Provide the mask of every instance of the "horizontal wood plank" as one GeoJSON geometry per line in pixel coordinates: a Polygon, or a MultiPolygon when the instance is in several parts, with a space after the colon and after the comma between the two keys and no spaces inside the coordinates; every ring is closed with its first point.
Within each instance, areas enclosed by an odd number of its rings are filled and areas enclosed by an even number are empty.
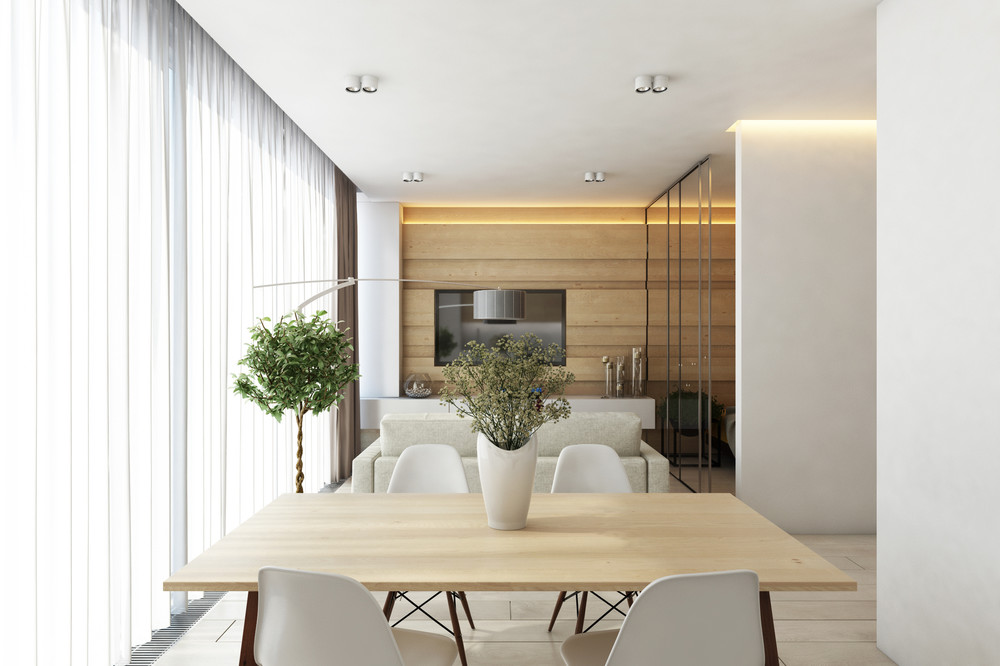
{"type": "Polygon", "coordinates": [[[645,225],[469,225],[421,224],[417,225],[404,225],[402,233],[402,257],[404,261],[416,259],[433,260],[499,260],[510,259],[539,260],[562,259],[634,259],[645,260],[645,225]]]}

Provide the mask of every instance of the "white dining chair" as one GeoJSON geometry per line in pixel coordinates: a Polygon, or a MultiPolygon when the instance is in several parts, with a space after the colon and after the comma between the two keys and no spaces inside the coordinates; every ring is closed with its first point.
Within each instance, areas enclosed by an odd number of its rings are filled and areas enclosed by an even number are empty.
{"type": "Polygon", "coordinates": [[[373,594],[354,579],[340,575],[264,566],[258,573],[258,611],[253,656],[259,666],[327,666],[333,662],[362,666],[451,666],[458,653],[455,642],[444,636],[414,630],[390,629],[373,594]]]}
{"type": "MultiPolygon", "coordinates": [[[[567,446],[562,450],[557,460],[551,493],[631,493],[632,489],[623,465],[617,452],[609,446],[597,444],[580,444],[567,446]]],[[[597,594],[592,594],[608,605],[608,610],[600,616],[589,626],[583,628],[589,592],[563,592],[559,593],[548,628],[551,632],[564,602],[568,599],[579,598],[575,633],[586,632],[611,612],[626,613],[620,607],[623,602],[631,605],[634,592],[620,592],[621,598],[613,603],[597,594]]]]}
{"type": "Polygon", "coordinates": [[[619,630],[601,631],[573,635],[562,643],[561,653],[566,666],[662,666],[668,664],[710,666],[761,666],[765,663],[759,601],[759,583],[757,573],[746,570],[676,575],[657,579],[639,594],[619,630]]]}
{"type": "MultiPolygon", "coordinates": [[[[469,489],[460,455],[453,446],[439,444],[421,444],[407,447],[399,457],[393,470],[386,493],[430,493],[437,494],[468,493],[469,489]]],[[[405,591],[393,591],[388,593],[383,608],[385,618],[390,621],[395,602],[401,598],[413,606],[411,611],[395,622],[394,627],[418,611],[454,636],[462,665],[467,663],[461,631],[457,615],[454,611],[454,599],[458,599],[461,603],[471,628],[476,629],[464,591],[444,592],[452,597],[448,601],[451,624],[450,630],[423,607],[441,593],[435,593],[421,603],[412,600],[405,591]]]]}

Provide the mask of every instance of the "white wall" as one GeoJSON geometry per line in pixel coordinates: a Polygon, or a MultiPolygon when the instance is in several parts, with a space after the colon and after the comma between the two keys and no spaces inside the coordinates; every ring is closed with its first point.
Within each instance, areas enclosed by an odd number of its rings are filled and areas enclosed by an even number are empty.
{"type": "MultiPolygon", "coordinates": [[[[358,323],[360,382],[360,398],[398,396],[400,389],[400,284],[396,282],[362,282],[358,286],[358,323]]],[[[358,278],[400,278],[400,238],[401,206],[397,203],[358,201],[358,278]]]]}
{"type": "Polygon", "coordinates": [[[1000,176],[1000,5],[996,0],[884,0],[878,10],[878,416],[878,647],[901,665],[1000,664],[1000,494],[1000,444],[996,426],[1000,400],[1000,227],[995,200],[1000,176]]]}
{"type": "Polygon", "coordinates": [[[737,439],[738,443],[737,496],[791,533],[873,533],[875,529],[875,393],[876,389],[875,214],[875,122],[824,122],[742,121],[737,132],[737,439]]]}

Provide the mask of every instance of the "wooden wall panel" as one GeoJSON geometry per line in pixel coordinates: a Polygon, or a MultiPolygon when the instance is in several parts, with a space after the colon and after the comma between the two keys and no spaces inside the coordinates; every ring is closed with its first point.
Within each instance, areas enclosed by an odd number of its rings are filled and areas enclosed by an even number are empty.
{"type": "MultiPolygon", "coordinates": [[[[671,241],[670,258],[698,258],[698,240],[699,230],[697,225],[678,225],[670,225],[669,232],[671,241]]],[[[713,259],[735,259],[735,225],[713,225],[711,235],[711,254],[713,259]]],[[[649,259],[664,259],[667,255],[666,241],[668,229],[666,225],[649,225],[649,259]]],[[[708,255],[709,238],[708,227],[702,226],[702,237],[703,257],[708,255]]]]}
{"type": "MultiPolygon", "coordinates": [[[[567,366],[578,378],[568,391],[569,395],[601,395],[604,391],[603,355],[629,357],[633,345],[646,347],[649,394],[660,399],[666,392],[667,337],[666,332],[666,226],[641,224],[645,216],[643,209],[457,209],[405,208],[402,232],[402,278],[421,280],[438,280],[529,289],[567,289],[567,366]]],[[[703,287],[710,276],[713,284],[712,319],[713,394],[730,405],[735,397],[735,226],[722,224],[712,227],[713,265],[703,262],[703,287]]],[[[698,358],[698,312],[697,225],[680,225],[682,253],[671,251],[671,311],[680,328],[674,329],[669,348],[671,363],[689,364],[698,358]]],[[[402,292],[402,373],[427,372],[436,383],[443,380],[441,368],[433,366],[433,289],[446,287],[430,283],[405,283],[402,292]]],[[[707,353],[708,327],[701,334],[703,356],[707,353]]],[[[707,290],[702,293],[703,309],[708,312],[707,290]]],[[[676,241],[678,227],[671,227],[671,238],[676,241]]],[[[683,372],[683,381],[689,384],[688,372],[683,372]]]]}
{"type": "MultiPolygon", "coordinates": [[[[404,224],[402,236],[402,260],[422,259],[442,261],[468,259],[492,261],[498,259],[534,260],[629,259],[645,262],[645,225],[632,224],[614,225],[582,224],[536,224],[487,225],[469,224],[404,224]]],[[[531,265],[524,264],[523,275],[531,275],[531,265]]]]}

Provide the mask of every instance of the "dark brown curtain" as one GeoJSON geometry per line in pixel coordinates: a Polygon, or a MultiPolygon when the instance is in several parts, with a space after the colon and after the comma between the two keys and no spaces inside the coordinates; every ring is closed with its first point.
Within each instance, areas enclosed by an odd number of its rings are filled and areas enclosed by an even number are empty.
{"type": "MultiPolygon", "coordinates": [[[[344,396],[336,411],[331,462],[332,481],[338,482],[351,476],[353,459],[360,453],[360,403],[358,382],[353,382],[344,390],[344,396]]],[[[337,233],[337,278],[357,277],[357,189],[353,182],[335,167],[335,186],[337,233]]],[[[358,311],[357,287],[348,287],[337,292],[337,319],[342,322],[342,330],[348,329],[348,334],[353,340],[354,350],[351,361],[356,363],[359,342],[357,329],[358,311]]]]}

